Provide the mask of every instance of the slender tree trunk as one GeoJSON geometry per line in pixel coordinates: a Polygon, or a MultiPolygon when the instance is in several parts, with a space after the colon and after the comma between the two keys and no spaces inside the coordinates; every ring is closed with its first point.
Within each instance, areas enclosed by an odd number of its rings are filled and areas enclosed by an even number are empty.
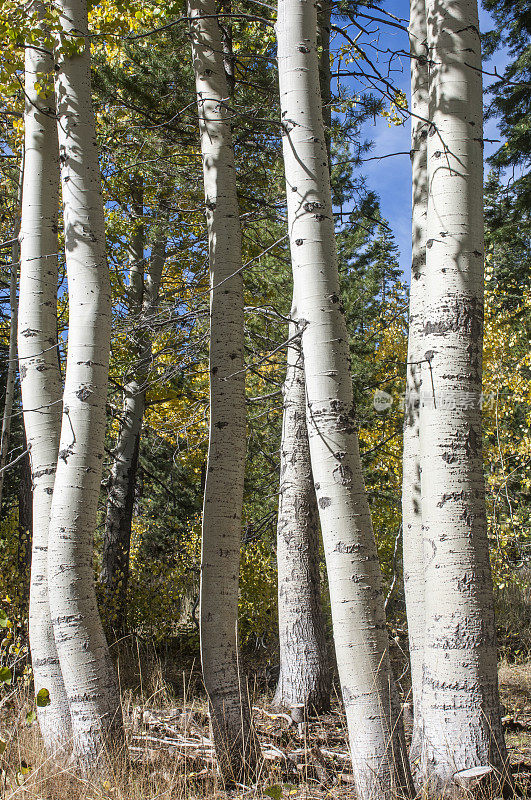
{"type": "MultiPolygon", "coordinates": [[[[31,563],[31,548],[33,521],[32,505],[33,499],[31,465],[29,456],[27,452],[21,462],[21,475],[18,490],[18,551],[17,566],[21,581],[18,591],[23,612],[26,616],[29,612],[29,583],[31,563]]],[[[24,445],[27,450],[26,440],[24,436],[24,445]]]]}
{"type": "Polygon", "coordinates": [[[77,53],[57,51],[56,89],[69,303],[68,349],[59,455],[52,504],[48,563],[50,607],[55,639],[71,712],[75,754],[82,768],[92,770],[112,736],[114,746],[121,742],[122,718],[117,680],[97,608],[93,571],[93,541],[102,471],[106,417],[105,410],[108,374],[111,320],[110,280],[106,261],[103,208],[96,141],[95,122],[91,99],[90,59],[86,0],[61,0],[57,3],[64,40],[69,41],[74,30],[77,53]]]}
{"type": "Polygon", "coordinates": [[[11,423],[15,391],[15,386],[17,367],[17,326],[18,314],[17,281],[20,256],[19,238],[21,197],[24,168],[24,156],[22,161],[17,192],[17,204],[13,234],[13,241],[11,249],[11,264],[9,290],[10,302],[10,331],[9,338],[5,401],[0,434],[0,512],[2,504],[5,469],[7,464],[10,441],[11,423]]]}
{"type": "MultiPolygon", "coordinates": [[[[124,381],[123,406],[123,416],[113,455],[114,459],[111,471],[109,492],[107,504],[100,579],[105,591],[105,617],[115,635],[124,635],[127,630],[127,591],[129,576],[129,562],[132,520],[142,424],[145,408],[146,390],[152,353],[149,323],[158,306],[159,289],[165,257],[165,236],[155,242],[146,276],[144,279],[144,238],[143,225],[139,223],[132,240],[130,255],[131,263],[129,283],[129,309],[136,328],[133,338],[134,349],[132,375],[124,381]]],[[[137,220],[143,215],[143,205],[141,201],[135,205],[137,220]]]]}
{"type": "Polygon", "coordinates": [[[296,303],[302,337],[307,393],[310,452],[327,562],[337,660],[348,724],[354,775],[359,798],[389,797],[396,792],[411,793],[411,784],[398,703],[390,667],[381,575],[362,473],[354,414],[347,331],[341,306],[328,163],[321,105],[316,37],[317,18],[315,5],[308,0],[280,0],[277,27],[280,89],[289,227],[296,303]]]}
{"type": "Polygon", "coordinates": [[[139,396],[138,386],[133,386],[131,380],[124,387],[123,411],[122,424],[113,453],[115,460],[111,471],[110,488],[107,504],[100,579],[104,589],[104,619],[115,637],[124,636],[127,632],[127,594],[129,578],[129,567],[131,531],[141,431],[145,398],[144,392],[139,396]]]}
{"type": "Polygon", "coordinates": [[[244,347],[243,281],[241,273],[241,236],[233,149],[227,107],[229,96],[224,66],[221,33],[215,17],[216,7],[213,0],[189,0],[188,13],[191,18],[192,50],[196,81],[207,216],[211,286],[210,335],[210,436],[203,511],[203,533],[200,602],[201,654],[204,680],[210,703],[214,739],[219,766],[225,779],[240,779],[253,768],[256,754],[246,687],[241,683],[238,666],[237,618],[238,610],[238,583],[246,441],[244,347]]]}
{"type": "Polygon", "coordinates": [[[417,770],[419,753],[419,727],[421,720],[421,708],[424,626],[424,579],[419,422],[419,415],[423,352],[423,327],[424,279],[426,260],[426,234],[428,189],[427,176],[428,98],[429,93],[427,53],[425,0],[411,0],[409,33],[411,58],[411,112],[412,214],[412,257],[410,291],[408,348],[406,382],[406,395],[403,440],[403,476],[402,499],[404,586],[407,612],[414,718],[410,757],[413,773],[417,770]]]}
{"type": "Polygon", "coordinates": [[[423,347],[426,364],[420,419],[425,597],[424,667],[422,693],[422,743],[421,776],[435,793],[461,770],[489,764],[502,770],[506,755],[500,719],[492,585],[486,527],[485,497],[482,467],[481,390],[483,321],[482,94],[480,42],[476,0],[427,0],[428,40],[430,60],[430,118],[433,125],[428,138],[428,208],[423,347]]]}
{"type": "MultiPolygon", "coordinates": [[[[328,661],[324,618],[321,602],[319,564],[319,526],[317,505],[311,469],[306,418],[306,398],[303,361],[300,340],[294,338],[288,349],[286,377],[283,390],[284,400],[282,436],[281,440],[279,505],[277,535],[278,593],[280,656],[280,674],[273,704],[290,708],[299,704],[319,712],[328,709],[330,701],[331,675],[328,661]]],[[[290,339],[297,332],[293,323],[290,327],[290,339]]]]}
{"type": "Polygon", "coordinates": [[[145,241],[143,219],[144,211],[142,190],[139,184],[133,191],[134,229],[129,248],[130,270],[127,296],[129,316],[137,330],[133,335],[133,360],[135,364],[123,381],[123,414],[113,454],[114,459],[111,470],[107,503],[100,578],[105,594],[105,620],[114,635],[121,636],[126,632],[127,608],[127,586],[129,570],[129,557],[132,513],[139,447],[140,434],[145,404],[145,389],[143,385],[143,364],[138,361],[141,356],[140,347],[134,346],[136,337],[140,335],[138,330],[142,308],[144,276],[144,255],[145,241]]]}
{"type": "Polygon", "coordinates": [[[223,57],[225,73],[229,95],[232,99],[235,87],[235,59],[233,49],[233,44],[232,25],[230,19],[225,19],[223,15],[227,14],[230,15],[232,11],[232,0],[222,0],[219,5],[219,10],[222,15],[219,21],[222,39],[223,57]]]}
{"type": "MultiPolygon", "coordinates": [[[[306,418],[306,396],[303,359],[300,340],[293,341],[288,350],[286,377],[283,390],[284,398],[277,539],[278,595],[280,665],[279,679],[273,703],[280,706],[291,707],[301,704],[318,712],[327,710],[330,702],[331,674],[325,635],[325,622],[321,602],[319,564],[319,520],[311,469],[306,418]]],[[[330,37],[331,3],[320,3],[318,14],[320,55],[319,60],[319,75],[328,159],[330,163],[331,96],[330,37]]],[[[296,332],[295,325],[290,325],[290,339],[296,332]]]]}
{"type": "Polygon", "coordinates": [[[59,159],[53,81],[53,57],[44,50],[40,47],[25,47],[25,162],[21,220],[20,287],[18,333],[19,364],[24,424],[29,449],[33,487],[33,533],[30,584],[29,633],[35,692],[48,688],[51,704],[37,708],[38,719],[46,748],[53,753],[71,742],[70,713],[55,643],[49,608],[47,559],[51,505],[58,455],[61,413],[62,385],[57,349],[57,311],[58,251],[57,220],[59,201],[59,159]],[[35,88],[35,83],[43,87],[39,92],[35,88]]]}

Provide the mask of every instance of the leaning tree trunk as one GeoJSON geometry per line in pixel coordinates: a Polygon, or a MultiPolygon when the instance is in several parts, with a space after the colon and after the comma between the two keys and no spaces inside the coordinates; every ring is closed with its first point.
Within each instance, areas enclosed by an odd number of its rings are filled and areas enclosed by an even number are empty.
{"type": "MultiPolygon", "coordinates": [[[[145,405],[145,391],[143,387],[142,364],[137,361],[143,355],[133,346],[133,359],[137,362],[123,381],[123,413],[113,455],[113,462],[110,474],[101,564],[100,581],[104,590],[104,620],[114,635],[120,636],[126,633],[127,607],[127,586],[129,566],[130,536],[135,484],[138,460],[140,434],[145,405]]],[[[134,228],[129,248],[129,284],[127,292],[128,311],[133,325],[137,327],[136,336],[140,336],[138,328],[142,309],[145,241],[143,219],[144,211],[142,190],[138,188],[133,193],[132,211],[134,228]]]]}
{"type": "Polygon", "coordinates": [[[256,748],[251,726],[247,689],[241,683],[238,666],[237,618],[238,610],[238,582],[246,443],[243,286],[241,271],[241,238],[234,158],[227,104],[229,96],[224,67],[221,34],[215,15],[216,9],[214,0],[189,0],[188,11],[191,22],[193,60],[195,72],[204,178],[211,284],[210,333],[210,432],[204,501],[200,601],[201,652],[204,682],[209,697],[215,746],[219,765],[225,779],[240,779],[254,767],[256,748]]]}
{"type": "Polygon", "coordinates": [[[428,39],[430,62],[430,116],[432,127],[428,141],[428,205],[423,354],[426,364],[420,420],[424,551],[425,609],[424,664],[422,692],[422,740],[421,777],[434,793],[451,782],[455,773],[472,767],[492,765],[503,770],[506,755],[500,719],[492,584],[487,535],[482,457],[481,396],[483,318],[482,97],[480,40],[476,0],[427,0],[428,39]]]}
{"type": "Polygon", "coordinates": [[[390,798],[393,793],[412,791],[397,698],[390,666],[381,575],[362,473],[354,414],[347,330],[341,306],[329,174],[321,104],[316,40],[317,20],[315,4],[309,0],[280,0],[277,27],[280,89],[290,242],[294,277],[294,293],[301,332],[305,369],[308,411],[307,416],[311,458],[328,570],[335,643],[339,673],[346,712],[356,788],[360,799],[377,795],[390,798]]]}
{"type": "Polygon", "coordinates": [[[419,414],[422,372],[424,277],[426,261],[426,233],[428,186],[427,177],[428,97],[429,91],[428,82],[427,41],[425,0],[411,0],[409,33],[411,57],[411,147],[412,179],[412,254],[409,311],[409,325],[403,446],[403,483],[402,488],[403,556],[404,584],[407,613],[414,717],[412,741],[410,748],[410,761],[414,773],[418,766],[422,684],[424,625],[424,575],[419,424],[419,414]]]}
{"type": "MultiPolygon", "coordinates": [[[[325,632],[325,622],[321,602],[319,564],[319,521],[311,468],[306,418],[306,395],[303,360],[300,339],[293,340],[288,350],[286,377],[283,390],[284,399],[281,453],[277,545],[279,639],[280,671],[273,703],[278,706],[291,707],[300,705],[318,712],[327,710],[330,702],[331,674],[325,632]]],[[[319,76],[328,160],[330,165],[331,125],[331,101],[330,38],[331,4],[326,0],[319,7],[318,19],[320,52],[319,61],[319,76]]],[[[290,340],[296,332],[295,325],[290,325],[290,340]]],[[[291,313],[295,319],[295,306],[291,313]]]]}
{"type": "Polygon", "coordinates": [[[17,200],[14,220],[13,239],[11,250],[11,263],[9,289],[10,313],[10,325],[5,399],[0,434],[0,512],[2,504],[4,478],[8,457],[10,443],[11,423],[15,391],[15,386],[17,367],[17,329],[18,311],[17,282],[20,254],[19,240],[20,220],[20,212],[23,176],[24,172],[24,156],[22,156],[20,172],[17,190],[17,200]]]}
{"type": "Polygon", "coordinates": [[[57,322],[58,243],[57,224],[59,197],[59,159],[53,81],[53,57],[43,49],[42,42],[40,47],[25,47],[25,162],[21,216],[20,283],[18,334],[19,365],[24,423],[30,459],[33,488],[33,527],[29,611],[29,635],[35,693],[47,688],[50,695],[50,705],[37,707],[38,720],[46,748],[52,752],[70,743],[71,737],[70,713],[58,657],[50,615],[47,572],[48,542],[52,498],[58,455],[61,414],[62,386],[58,355],[57,322]],[[43,87],[38,92],[35,83],[43,87]]]}
{"type": "MultiPolygon", "coordinates": [[[[165,258],[165,240],[164,236],[154,243],[148,269],[144,277],[144,235],[142,223],[138,223],[131,242],[130,258],[131,262],[129,281],[129,310],[134,324],[132,374],[124,380],[123,399],[123,415],[113,454],[114,459],[111,471],[104,532],[100,580],[104,588],[105,614],[106,621],[115,635],[124,635],[127,630],[127,596],[132,519],[142,423],[145,409],[146,391],[152,355],[150,321],[158,306],[159,290],[165,258]]],[[[141,201],[136,208],[137,220],[144,213],[141,201]]]]}
{"type": "Polygon", "coordinates": [[[68,351],[59,455],[52,504],[49,545],[48,571],[50,607],[55,639],[71,712],[75,754],[83,769],[92,769],[112,735],[114,745],[121,741],[122,717],[117,682],[97,608],[93,572],[93,541],[103,463],[111,321],[110,281],[106,262],[103,205],[96,143],[95,120],[91,102],[90,59],[86,0],[58,0],[63,41],[70,41],[75,29],[75,52],[62,50],[57,42],[56,90],[69,304],[68,351]]]}
{"type": "Polygon", "coordinates": [[[284,400],[280,463],[280,479],[277,539],[279,636],[280,652],[280,673],[273,704],[289,708],[301,705],[310,710],[323,711],[328,709],[330,701],[331,675],[328,661],[324,618],[321,601],[319,561],[319,530],[317,505],[311,469],[306,418],[306,396],[304,374],[304,363],[299,339],[293,339],[296,333],[295,324],[290,324],[291,343],[288,348],[286,377],[283,390],[284,400]]]}

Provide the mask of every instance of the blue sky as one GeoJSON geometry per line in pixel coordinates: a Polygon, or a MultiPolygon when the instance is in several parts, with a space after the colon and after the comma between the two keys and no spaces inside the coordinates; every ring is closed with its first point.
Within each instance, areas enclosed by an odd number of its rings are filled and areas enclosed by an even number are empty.
{"type": "MultiPolygon", "coordinates": [[[[411,242],[411,182],[409,155],[400,155],[377,161],[371,161],[364,163],[362,171],[367,178],[369,187],[377,192],[380,197],[382,213],[391,226],[400,250],[400,264],[408,283],[410,276],[411,242]]],[[[363,129],[364,136],[373,142],[374,146],[370,156],[378,156],[410,149],[410,127],[408,121],[402,126],[389,126],[385,119],[378,117],[374,125],[371,120],[363,129]]],[[[380,32],[378,47],[382,49],[408,50],[409,46],[407,36],[404,32],[386,26],[380,32]]],[[[396,63],[396,69],[391,78],[398,88],[405,92],[410,101],[409,59],[405,58],[396,63]]],[[[405,19],[409,19],[409,0],[385,0],[384,8],[396,16],[405,19]]],[[[491,61],[484,64],[485,70],[491,70],[495,64],[502,73],[506,62],[506,54],[500,51],[491,61]]],[[[492,29],[494,24],[490,16],[480,6],[480,27],[482,32],[492,29]]],[[[500,138],[494,122],[488,121],[485,131],[485,137],[492,139],[500,138]]],[[[499,146],[495,143],[485,143],[485,157],[489,156],[499,146]]],[[[488,78],[484,76],[484,84],[488,84],[488,78]]],[[[378,54],[371,53],[371,58],[378,54]]]]}

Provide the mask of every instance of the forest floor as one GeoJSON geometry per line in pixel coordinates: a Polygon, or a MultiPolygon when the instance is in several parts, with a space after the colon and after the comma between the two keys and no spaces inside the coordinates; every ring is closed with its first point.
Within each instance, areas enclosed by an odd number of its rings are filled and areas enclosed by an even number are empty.
{"type": "Polygon", "coordinates": [[[503,722],[511,764],[523,789],[531,796],[531,662],[523,664],[512,664],[502,663],[499,669],[501,699],[505,712],[503,722]]]}
{"type": "MultiPolygon", "coordinates": [[[[0,719],[0,735],[8,742],[2,758],[1,800],[155,800],[199,800],[203,798],[230,798],[245,800],[265,797],[274,800],[322,800],[326,798],[348,800],[355,797],[350,768],[344,715],[338,697],[333,701],[330,713],[302,724],[293,723],[288,715],[277,714],[270,710],[268,695],[257,694],[254,704],[254,718],[265,759],[261,778],[252,786],[240,785],[230,792],[223,791],[216,777],[206,702],[198,697],[195,675],[183,676],[184,690],[179,699],[163,680],[159,669],[152,672],[142,689],[143,702],[131,688],[123,692],[130,764],[127,770],[114,767],[99,781],[87,780],[66,765],[61,767],[45,758],[36,722],[29,725],[24,721],[29,704],[21,697],[3,707],[0,719]]],[[[499,667],[505,730],[512,768],[522,795],[531,798],[531,664],[503,664],[499,667]]]]}

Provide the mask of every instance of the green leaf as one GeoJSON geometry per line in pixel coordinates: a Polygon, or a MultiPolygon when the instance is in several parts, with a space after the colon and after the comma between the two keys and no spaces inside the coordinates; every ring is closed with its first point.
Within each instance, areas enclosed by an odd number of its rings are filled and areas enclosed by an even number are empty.
{"type": "Polygon", "coordinates": [[[2,609],[0,609],[0,627],[4,628],[8,627],[9,620],[7,615],[6,612],[2,609]]]}
{"type": "Polygon", "coordinates": [[[26,722],[29,726],[30,725],[36,720],[36,712],[34,709],[32,710],[26,714],[26,722]]]}
{"type": "Polygon", "coordinates": [[[36,703],[37,707],[45,707],[49,705],[51,701],[50,698],[49,690],[45,688],[41,688],[36,696],[36,703]]]}
{"type": "Polygon", "coordinates": [[[0,668],[0,683],[11,683],[12,679],[12,673],[10,669],[4,666],[0,668]]]}
{"type": "Polygon", "coordinates": [[[275,800],[280,800],[282,796],[282,786],[277,784],[268,787],[264,790],[263,794],[275,800]]]}

